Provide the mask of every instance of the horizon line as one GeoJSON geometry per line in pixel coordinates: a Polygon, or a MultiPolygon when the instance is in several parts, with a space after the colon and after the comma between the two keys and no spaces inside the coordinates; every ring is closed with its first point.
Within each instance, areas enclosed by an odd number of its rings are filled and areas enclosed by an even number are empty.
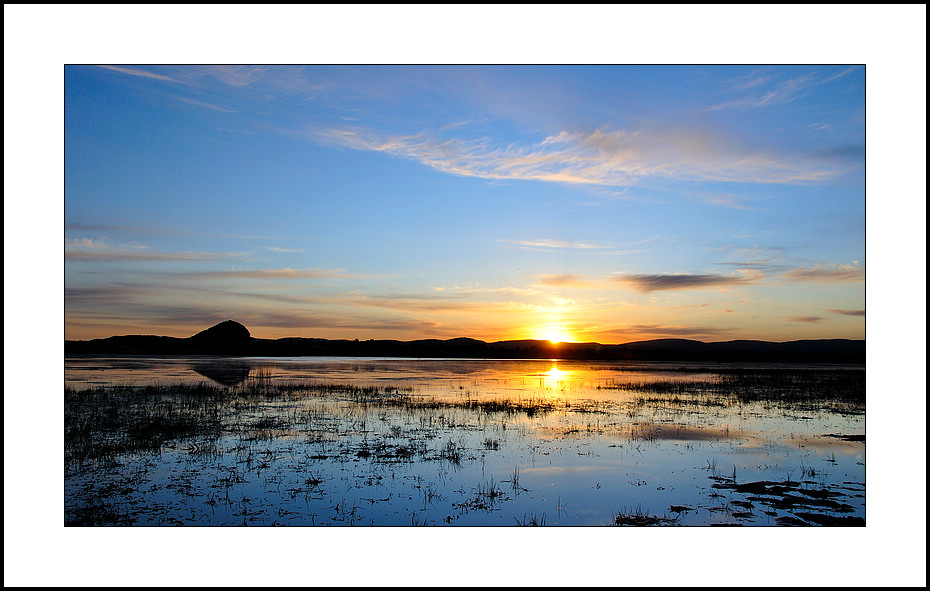
{"type": "MultiPolygon", "coordinates": [[[[757,338],[742,338],[714,341],[706,341],[692,338],[674,337],[666,337],[643,339],[613,343],[606,343],[598,341],[579,341],[563,340],[555,341],[543,338],[524,338],[489,340],[467,336],[460,336],[444,338],[434,337],[421,337],[408,339],[342,337],[338,338],[317,337],[309,336],[288,336],[271,338],[256,336],[249,331],[249,338],[270,341],[278,341],[286,339],[300,339],[330,341],[365,342],[388,342],[409,343],[432,340],[442,342],[458,340],[471,340],[486,344],[523,342],[547,343],[552,346],[567,345],[585,345],[616,346],[661,341],[680,341],[705,344],[713,344],[743,342],[784,343],[790,343],[808,341],[838,341],[865,342],[866,338],[856,339],[841,337],[824,337],[786,340],[782,341],[757,338]]],[[[133,333],[129,334],[116,334],[105,337],[100,337],[88,339],[65,339],[65,342],[86,342],[104,340],[111,338],[130,337],[149,337],[170,338],[182,340],[191,338],[207,330],[228,322],[234,322],[239,325],[245,327],[241,322],[228,320],[213,325],[204,330],[185,337],[178,337],[166,335],[133,333]]]]}

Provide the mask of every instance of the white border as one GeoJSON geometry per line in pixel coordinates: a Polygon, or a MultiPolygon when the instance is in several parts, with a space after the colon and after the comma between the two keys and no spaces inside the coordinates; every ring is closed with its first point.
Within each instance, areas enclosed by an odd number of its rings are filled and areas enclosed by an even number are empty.
{"type": "Polygon", "coordinates": [[[459,585],[890,586],[926,586],[926,372],[925,368],[926,170],[926,5],[661,5],[657,6],[551,5],[325,6],[4,5],[4,585],[157,585],[455,586],[459,585]],[[677,530],[475,528],[432,531],[413,528],[260,529],[62,528],[61,436],[47,444],[26,426],[41,422],[34,417],[59,416],[62,377],[56,384],[63,345],[63,63],[834,63],[867,65],[867,277],[868,409],[867,527],[858,529],[684,528],[677,530]]]}

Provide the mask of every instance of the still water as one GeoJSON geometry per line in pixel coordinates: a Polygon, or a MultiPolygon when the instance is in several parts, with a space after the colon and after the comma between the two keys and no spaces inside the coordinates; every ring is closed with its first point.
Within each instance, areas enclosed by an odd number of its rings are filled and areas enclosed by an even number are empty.
{"type": "MultiPolygon", "coordinates": [[[[71,525],[428,525],[432,526],[777,525],[865,525],[865,437],[864,368],[755,364],[751,365],[533,360],[449,360],[330,358],[137,358],[70,357],[65,360],[66,412],[65,522],[71,525]],[[119,434],[88,433],[99,416],[124,412],[74,393],[86,389],[120,388],[119,405],[133,405],[146,385],[191,387],[204,383],[226,394],[209,408],[212,430],[160,428],[155,445],[114,447],[110,453],[94,453],[119,434]],[[82,447],[72,441],[85,436],[95,443],[82,447]]],[[[182,406],[167,389],[168,415],[149,416],[147,426],[168,420],[182,406]]]]}

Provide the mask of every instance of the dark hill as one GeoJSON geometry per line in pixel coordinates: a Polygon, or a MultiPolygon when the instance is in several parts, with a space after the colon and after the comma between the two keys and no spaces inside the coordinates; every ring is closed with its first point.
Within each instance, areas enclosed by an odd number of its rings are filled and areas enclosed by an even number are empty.
{"type": "Polygon", "coordinates": [[[240,341],[246,341],[251,338],[251,334],[245,326],[233,320],[227,320],[200,332],[190,337],[192,340],[199,341],[229,340],[240,341]]]}
{"type": "Polygon", "coordinates": [[[187,338],[140,335],[117,336],[86,341],[65,341],[65,354],[170,355],[397,357],[430,358],[541,359],[550,358],[600,360],[757,362],[828,363],[865,363],[865,340],[834,339],[775,342],[744,340],[709,343],[684,339],[661,339],[614,345],[594,343],[555,343],[545,340],[523,340],[487,342],[465,337],[446,340],[428,339],[409,341],[387,340],[337,340],[292,337],[277,339],[253,338],[247,328],[238,322],[227,320],[187,338]]]}
{"type": "Polygon", "coordinates": [[[200,332],[187,339],[188,343],[194,348],[205,352],[227,354],[239,354],[248,355],[253,340],[247,328],[241,324],[232,320],[227,320],[200,332]]]}

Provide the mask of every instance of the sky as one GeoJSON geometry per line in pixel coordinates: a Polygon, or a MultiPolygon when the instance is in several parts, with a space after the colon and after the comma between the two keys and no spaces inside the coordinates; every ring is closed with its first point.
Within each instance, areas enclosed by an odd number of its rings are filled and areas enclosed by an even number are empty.
{"type": "Polygon", "coordinates": [[[228,318],[244,323],[254,336],[399,339],[472,337],[488,341],[526,338],[617,343],[658,338],[686,338],[706,341],[865,338],[865,67],[861,65],[587,65],[310,66],[105,64],[64,66],[65,338],[87,339],[122,334],[188,336],[228,318]]]}

